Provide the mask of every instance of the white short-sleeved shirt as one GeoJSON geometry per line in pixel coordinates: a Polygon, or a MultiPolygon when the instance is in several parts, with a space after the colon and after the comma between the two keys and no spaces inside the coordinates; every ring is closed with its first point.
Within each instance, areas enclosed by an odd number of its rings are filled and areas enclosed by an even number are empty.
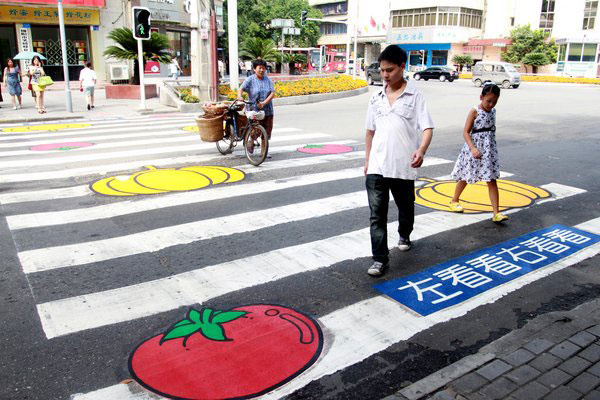
{"type": "Polygon", "coordinates": [[[418,149],[422,131],[429,128],[433,129],[434,125],[426,106],[423,96],[415,87],[413,82],[409,81],[404,91],[391,107],[385,91],[386,87],[371,97],[369,104],[366,123],[366,129],[375,131],[370,152],[367,174],[378,174],[388,178],[397,178],[411,180],[417,179],[417,169],[410,167],[412,153],[418,149]]]}
{"type": "Polygon", "coordinates": [[[82,83],[82,87],[94,87],[95,85],[95,80],[97,79],[95,71],[92,70],[92,69],[85,67],[80,73],[79,79],[82,83]]]}

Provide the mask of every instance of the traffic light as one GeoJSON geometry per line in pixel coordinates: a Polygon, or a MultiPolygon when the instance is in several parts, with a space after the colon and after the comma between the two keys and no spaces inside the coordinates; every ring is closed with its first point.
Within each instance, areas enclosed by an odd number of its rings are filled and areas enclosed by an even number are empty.
{"type": "Polygon", "coordinates": [[[307,16],[308,12],[306,11],[301,11],[301,26],[304,26],[307,20],[307,16]]]}
{"type": "Polygon", "coordinates": [[[134,38],[142,40],[146,40],[150,39],[151,34],[150,29],[150,12],[148,8],[142,7],[132,7],[133,23],[133,34],[134,38]]]}

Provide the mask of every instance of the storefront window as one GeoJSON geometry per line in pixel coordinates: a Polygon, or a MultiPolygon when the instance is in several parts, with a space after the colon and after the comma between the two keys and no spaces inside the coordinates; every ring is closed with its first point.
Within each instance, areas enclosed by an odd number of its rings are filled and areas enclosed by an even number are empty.
{"type": "Polygon", "coordinates": [[[582,60],[584,62],[594,62],[595,60],[597,45],[596,43],[589,43],[584,45],[583,55],[582,60]]]}
{"type": "Polygon", "coordinates": [[[167,31],[167,38],[168,38],[171,50],[174,54],[183,72],[183,75],[187,76],[191,75],[190,51],[191,47],[190,32],[171,31],[167,31]]]}
{"type": "MultiPolygon", "coordinates": [[[[44,63],[45,72],[55,80],[64,80],[62,52],[58,26],[46,26],[32,25],[31,29],[33,50],[45,56],[47,60],[44,63]]],[[[85,64],[89,59],[90,50],[89,47],[88,28],[67,26],[65,29],[67,53],[67,61],[69,73],[69,79],[75,80],[78,79],[80,70],[84,68],[85,64]]]]}
{"type": "Polygon", "coordinates": [[[566,44],[562,44],[559,46],[558,57],[558,61],[565,61],[566,56],[567,46],[566,44]]]}
{"type": "Polygon", "coordinates": [[[6,67],[5,63],[7,58],[14,57],[17,53],[17,49],[15,35],[15,31],[14,26],[6,26],[0,25],[0,70],[2,70],[6,67]]]}
{"type": "Polygon", "coordinates": [[[448,51],[437,50],[433,50],[432,53],[432,65],[446,65],[447,61],[448,51]]]}
{"type": "Polygon", "coordinates": [[[568,57],[568,61],[581,61],[581,55],[583,46],[582,43],[570,43],[568,57]]]}

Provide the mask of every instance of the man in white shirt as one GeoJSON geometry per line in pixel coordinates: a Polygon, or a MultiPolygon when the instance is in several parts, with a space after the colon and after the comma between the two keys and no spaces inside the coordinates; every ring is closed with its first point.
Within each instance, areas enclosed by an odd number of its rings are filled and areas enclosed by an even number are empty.
{"type": "Polygon", "coordinates": [[[172,57],[171,62],[169,65],[169,75],[177,80],[180,75],[181,69],[178,62],[176,57],[172,57]]]}
{"type": "Polygon", "coordinates": [[[396,45],[390,45],[382,52],[378,59],[384,84],[383,89],[372,96],[368,108],[366,127],[366,161],[364,169],[370,212],[370,228],[372,251],[374,263],[367,271],[370,276],[382,276],[389,267],[387,232],[387,218],[390,190],[398,208],[399,232],[400,237],[399,246],[400,251],[407,251],[411,249],[410,234],[413,230],[414,218],[414,181],[417,177],[417,170],[423,163],[424,156],[431,141],[434,126],[428,111],[422,94],[415,88],[414,83],[404,80],[403,75],[407,59],[407,53],[396,45]]]}
{"type": "Polygon", "coordinates": [[[91,62],[87,62],[85,68],[81,70],[79,78],[80,86],[80,91],[84,91],[86,96],[87,108],[89,110],[94,108],[94,96],[95,86],[97,81],[97,77],[95,71],[91,69],[91,62]]]}

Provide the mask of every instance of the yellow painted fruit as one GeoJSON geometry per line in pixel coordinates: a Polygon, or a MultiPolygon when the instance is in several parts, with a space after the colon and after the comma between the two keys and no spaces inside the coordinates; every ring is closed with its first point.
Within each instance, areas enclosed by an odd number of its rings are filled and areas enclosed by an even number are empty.
{"type": "MultiPolygon", "coordinates": [[[[501,180],[497,180],[499,192],[499,207],[500,211],[512,208],[526,207],[532,204],[535,200],[550,197],[550,193],[541,188],[513,181],[501,180]]],[[[429,208],[446,211],[450,211],[449,204],[454,194],[456,183],[455,181],[437,181],[422,179],[428,183],[415,190],[416,198],[416,204],[429,208]]],[[[492,212],[487,185],[484,181],[479,183],[467,185],[460,198],[460,203],[466,213],[492,212]]]]}
{"type": "Polygon", "coordinates": [[[64,124],[48,124],[29,126],[11,127],[2,129],[3,132],[8,133],[23,133],[30,132],[51,131],[55,131],[73,129],[79,129],[89,127],[91,126],[91,124],[77,123],[66,123],[64,124]]]}
{"type": "Polygon", "coordinates": [[[182,128],[185,131],[195,132],[199,132],[199,129],[197,125],[193,125],[195,126],[186,126],[182,128]]]}
{"type": "Polygon", "coordinates": [[[232,168],[212,166],[194,166],[175,169],[158,169],[147,166],[148,170],[137,172],[126,178],[116,177],[103,178],[95,182],[90,186],[91,190],[99,194],[114,196],[130,196],[163,193],[173,191],[187,191],[200,189],[211,185],[241,181],[245,176],[243,172],[232,168]]]}

